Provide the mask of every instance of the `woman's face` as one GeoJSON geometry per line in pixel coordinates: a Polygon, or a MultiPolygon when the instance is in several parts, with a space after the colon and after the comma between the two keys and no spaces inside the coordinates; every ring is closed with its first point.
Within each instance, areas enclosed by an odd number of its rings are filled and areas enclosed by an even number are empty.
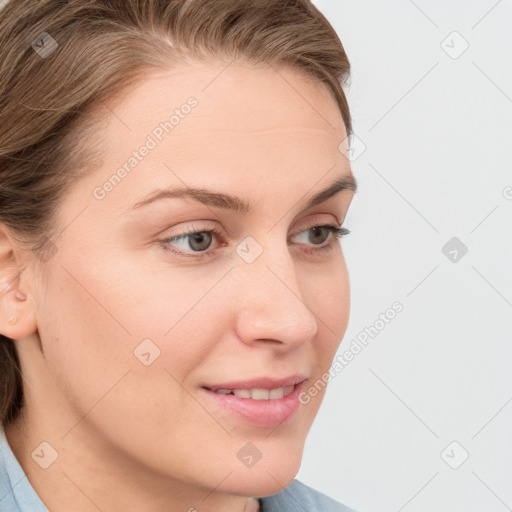
{"type": "Polygon", "coordinates": [[[344,221],[353,193],[347,188],[309,207],[310,200],[339,180],[352,176],[345,150],[346,132],[339,110],[325,85],[312,83],[294,70],[233,63],[226,68],[225,64],[192,64],[164,73],[152,74],[106,109],[108,122],[96,132],[104,145],[103,165],[73,185],[57,214],[62,233],[54,242],[57,252],[48,260],[46,273],[34,275],[33,295],[37,328],[44,354],[30,365],[41,382],[27,390],[29,417],[41,419],[54,434],[52,445],[69,458],[89,438],[87,457],[128,462],[131,468],[199,486],[242,495],[264,495],[277,492],[294,478],[299,468],[305,439],[324,396],[324,387],[304,405],[295,396],[323,378],[345,333],[350,309],[349,279],[340,242],[328,229],[310,229],[316,226],[338,226],[344,221]],[[222,395],[204,388],[279,388],[306,379],[301,388],[295,388],[290,399],[278,399],[279,390],[263,400],[265,392],[251,391],[255,398],[222,395]],[[195,199],[185,192],[172,196],[172,190],[202,190],[195,199]],[[168,191],[152,202],[157,191],[168,191]]]}

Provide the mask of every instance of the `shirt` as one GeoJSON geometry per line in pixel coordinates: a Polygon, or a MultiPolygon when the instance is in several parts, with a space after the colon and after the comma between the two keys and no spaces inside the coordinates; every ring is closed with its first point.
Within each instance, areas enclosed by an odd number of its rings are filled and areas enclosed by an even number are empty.
{"type": "MultiPolygon", "coordinates": [[[[3,426],[0,423],[0,512],[49,512],[31,485],[8,443],[3,426]]],[[[258,499],[260,507],[260,512],[355,512],[354,510],[317,491],[295,479],[286,488],[275,494],[258,499]]]]}

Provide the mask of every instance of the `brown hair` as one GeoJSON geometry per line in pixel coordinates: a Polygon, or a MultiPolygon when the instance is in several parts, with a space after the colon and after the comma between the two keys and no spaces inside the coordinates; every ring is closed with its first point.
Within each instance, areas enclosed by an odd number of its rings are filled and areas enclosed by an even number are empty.
{"type": "MultiPolygon", "coordinates": [[[[331,25],[310,0],[11,0],[0,10],[0,221],[10,228],[18,240],[40,256],[55,238],[54,212],[68,187],[83,173],[97,165],[100,157],[99,145],[92,145],[94,122],[93,109],[140,79],[145,71],[171,65],[186,56],[198,58],[244,59],[250,62],[274,65],[288,65],[327,85],[339,107],[348,135],[352,134],[351,117],[343,88],[349,79],[350,65],[341,42],[331,25]]],[[[0,334],[0,420],[4,424],[15,420],[24,406],[21,367],[13,340],[0,334]]],[[[45,258],[38,257],[38,263],[44,266],[45,258]]]]}

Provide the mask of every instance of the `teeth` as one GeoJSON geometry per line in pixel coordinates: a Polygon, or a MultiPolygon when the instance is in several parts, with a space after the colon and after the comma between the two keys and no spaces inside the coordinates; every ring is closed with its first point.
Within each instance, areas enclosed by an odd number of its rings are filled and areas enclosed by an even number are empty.
{"type": "Polygon", "coordinates": [[[278,388],[270,390],[269,394],[269,398],[272,399],[278,399],[283,398],[284,394],[284,388],[278,388]]]}
{"type": "Polygon", "coordinates": [[[269,398],[270,393],[268,389],[263,389],[255,388],[250,391],[251,395],[251,398],[255,400],[268,400],[269,398]]]}
{"type": "Polygon", "coordinates": [[[232,391],[236,396],[244,398],[251,398],[251,392],[250,390],[240,389],[236,389],[232,391]]]}
{"type": "Polygon", "coordinates": [[[220,389],[214,391],[220,394],[226,395],[232,393],[237,396],[243,398],[251,398],[255,400],[259,400],[280,399],[290,394],[294,390],[294,385],[290,385],[285,387],[277,388],[269,390],[269,389],[256,388],[252,389],[236,389],[232,390],[228,389],[220,389]]]}

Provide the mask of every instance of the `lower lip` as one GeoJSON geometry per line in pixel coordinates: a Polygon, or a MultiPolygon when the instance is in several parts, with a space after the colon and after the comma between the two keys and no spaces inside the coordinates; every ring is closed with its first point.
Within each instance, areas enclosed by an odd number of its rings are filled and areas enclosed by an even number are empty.
{"type": "Polygon", "coordinates": [[[255,425],[262,427],[276,427],[292,418],[298,410],[300,405],[298,398],[305,381],[295,385],[294,389],[290,394],[279,399],[259,400],[239,397],[235,395],[225,395],[203,388],[200,389],[217,404],[223,408],[229,410],[245,420],[250,422],[255,425]]]}

